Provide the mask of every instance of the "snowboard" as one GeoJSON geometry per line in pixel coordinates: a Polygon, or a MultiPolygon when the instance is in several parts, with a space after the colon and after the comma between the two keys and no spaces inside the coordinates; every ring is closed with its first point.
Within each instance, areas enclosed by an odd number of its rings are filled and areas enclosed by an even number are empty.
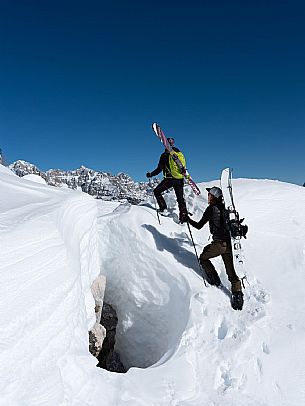
{"type": "MultiPolygon", "coordinates": [[[[230,231],[232,250],[234,267],[237,275],[245,275],[244,262],[244,256],[242,248],[241,241],[242,237],[246,238],[246,234],[249,228],[245,225],[241,225],[244,219],[240,219],[239,214],[236,208],[233,196],[232,181],[232,170],[229,168],[225,168],[221,174],[221,180],[220,180],[223,197],[226,210],[226,219],[229,231],[230,231]]],[[[242,295],[232,295],[231,302],[232,307],[236,310],[241,310],[243,305],[243,299],[242,295]]]]}

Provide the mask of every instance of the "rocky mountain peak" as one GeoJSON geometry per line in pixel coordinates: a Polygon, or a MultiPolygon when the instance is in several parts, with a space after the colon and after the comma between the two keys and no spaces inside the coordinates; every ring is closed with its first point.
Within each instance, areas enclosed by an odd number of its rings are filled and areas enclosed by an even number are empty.
{"type": "Polygon", "coordinates": [[[23,160],[19,160],[9,165],[9,168],[18,176],[22,177],[29,174],[35,174],[41,176],[50,186],[60,187],[65,184],[72,189],[81,188],[83,192],[87,193],[99,199],[108,200],[128,201],[133,204],[137,204],[144,200],[151,195],[152,189],[158,184],[158,180],[151,180],[151,185],[147,182],[135,182],[128,174],[121,172],[116,175],[113,175],[107,172],[98,171],[86,167],[82,165],[78,169],[66,171],[59,169],[50,169],[45,172],[40,170],[37,166],[23,160]]]}

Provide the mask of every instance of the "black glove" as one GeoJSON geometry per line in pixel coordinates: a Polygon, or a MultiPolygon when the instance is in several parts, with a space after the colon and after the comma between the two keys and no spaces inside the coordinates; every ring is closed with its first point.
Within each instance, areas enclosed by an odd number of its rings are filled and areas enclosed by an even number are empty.
{"type": "Polygon", "coordinates": [[[152,176],[150,172],[147,172],[146,175],[147,178],[151,178],[152,176]]]}

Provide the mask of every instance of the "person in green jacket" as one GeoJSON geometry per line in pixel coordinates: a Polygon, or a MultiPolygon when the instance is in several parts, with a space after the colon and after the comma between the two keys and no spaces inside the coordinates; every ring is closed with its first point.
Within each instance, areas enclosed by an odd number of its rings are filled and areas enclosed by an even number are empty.
{"type": "MultiPolygon", "coordinates": [[[[160,157],[158,165],[156,169],[151,172],[147,172],[146,175],[149,179],[150,178],[157,175],[163,171],[164,179],[160,183],[154,190],[154,194],[156,198],[159,208],[159,212],[163,212],[167,209],[167,205],[164,198],[163,199],[162,193],[169,189],[173,187],[175,192],[179,208],[179,219],[181,223],[185,222],[187,218],[187,213],[186,204],[184,198],[184,178],[182,172],[178,171],[177,166],[173,161],[169,152],[165,148],[165,150],[160,157]]],[[[174,138],[167,138],[169,143],[177,154],[183,165],[185,166],[185,159],[183,155],[179,149],[174,146],[174,138]]]]}

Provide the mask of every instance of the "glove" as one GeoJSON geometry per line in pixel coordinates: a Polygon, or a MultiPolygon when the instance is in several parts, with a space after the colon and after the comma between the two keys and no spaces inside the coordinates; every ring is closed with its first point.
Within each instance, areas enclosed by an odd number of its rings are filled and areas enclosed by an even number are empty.
{"type": "Polygon", "coordinates": [[[147,178],[151,178],[152,176],[150,172],[147,172],[146,175],[147,178]]]}

